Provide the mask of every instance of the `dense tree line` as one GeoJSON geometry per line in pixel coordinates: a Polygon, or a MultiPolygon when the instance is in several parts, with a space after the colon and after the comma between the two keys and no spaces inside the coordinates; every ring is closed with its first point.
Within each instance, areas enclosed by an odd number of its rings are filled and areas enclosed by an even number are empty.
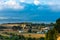
{"type": "Polygon", "coordinates": [[[29,37],[27,38],[22,35],[14,35],[8,36],[10,37],[0,35],[0,40],[44,40],[45,38],[44,37],[38,38],[33,38],[29,37]]]}
{"type": "Polygon", "coordinates": [[[12,29],[15,30],[21,30],[23,28],[19,26],[13,26],[12,29]]]}

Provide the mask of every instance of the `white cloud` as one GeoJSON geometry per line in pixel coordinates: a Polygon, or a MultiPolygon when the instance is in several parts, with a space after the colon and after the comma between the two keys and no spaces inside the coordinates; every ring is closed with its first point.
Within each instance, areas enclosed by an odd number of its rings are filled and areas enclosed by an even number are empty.
{"type": "Polygon", "coordinates": [[[25,2],[25,0],[20,0],[20,2],[25,2]]]}
{"type": "Polygon", "coordinates": [[[9,19],[20,19],[20,17],[5,17],[1,16],[3,17],[0,16],[0,20],[9,19]]]}
{"type": "Polygon", "coordinates": [[[6,19],[10,19],[9,18],[5,17],[0,17],[0,20],[6,19]]]}
{"type": "Polygon", "coordinates": [[[4,3],[6,4],[6,5],[11,8],[16,9],[23,9],[24,7],[20,5],[20,4],[15,1],[11,0],[8,1],[4,3]]]}
{"type": "Polygon", "coordinates": [[[4,5],[4,2],[2,1],[0,1],[0,10],[2,10],[4,5]]]}
{"type": "Polygon", "coordinates": [[[40,3],[40,1],[38,0],[34,0],[34,4],[36,5],[39,5],[40,3]]]}
{"type": "Polygon", "coordinates": [[[47,3],[49,7],[52,11],[60,11],[60,1],[52,1],[47,3]]]}
{"type": "Polygon", "coordinates": [[[34,4],[37,5],[41,5],[48,6],[50,10],[55,11],[60,11],[60,0],[34,0],[34,4]]]}
{"type": "Polygon", "coordinates": [[[19,2],[22,2],[30,4],[40,5],[44,5],[45,7],[45,5],[49,6],[50,9],[54,11],[56,10],[60,10],[60,0],[9,0],[5,1],[7,0],[3,1],[5,0],[0,0],[0,10],[7,8],[14,9],[21,9],[19,10],[24,9],[24,5],[23,7],[19,2]]]}
{"type": "Polygon", "coordinates": [[[17,9],[24,9],[24,6],[20,5],[17,1],[16,3],[16,0],[10,0],[6,1],[0,1],[0,10],[4,9],[5,8],[17,9]]]}

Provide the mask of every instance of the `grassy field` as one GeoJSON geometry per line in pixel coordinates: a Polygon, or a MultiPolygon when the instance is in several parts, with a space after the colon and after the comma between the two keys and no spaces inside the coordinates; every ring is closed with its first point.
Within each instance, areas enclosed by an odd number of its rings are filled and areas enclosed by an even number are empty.
{"type": "MultiPolygon", "coordinates": [[[[31,37],[32,38],[36,38],[45,37],[45,34],[39,34],[27,33],[21,33],[16,35],[22,35],[27,38],[31,37]]],[[[4,36],[8,36],[10,35],[4,34],[0,34],[4,36]]]]}
{"type": "MultiPolygon", "coordinates": [[[[11,33],[19,35],[23,35],[25,37],[29,37],[36,38],[45,37],[45,34],[41,34],[29,33],[19,33],[15,31],[16,32],[9,32],[7,33],[11,33]]],[[[0,34],[4,36],[10,36],[6,34],[5,35],[3,31],[3,33],[1,32],[0,34]]]]}
{"type": "Polygon", "coordinates": [[[34,34],[30,33],[32,34],[28,33],[30,34],[26,33],[28,34],[21,34],[25,36],[25,37],[29,37],[36,38],[45,37],[45,34],[34,34]]]}

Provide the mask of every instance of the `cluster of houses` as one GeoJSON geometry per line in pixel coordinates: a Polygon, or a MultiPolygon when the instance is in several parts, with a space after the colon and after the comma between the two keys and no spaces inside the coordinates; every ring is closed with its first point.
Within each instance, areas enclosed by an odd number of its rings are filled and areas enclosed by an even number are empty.
{"type": "Polygon", "coordinates": [[[41,25],[41,24],[36,24],[37,23],[33,24],[33,23],[8,23],[8,24],[1,24],[0,27],[7,27],[2,30],[6,30],[6,31],[18,31],[19,33],[38,33],[38,34],[43,34],[49,31],[48,30],[51,30],[54,27],[53,25],[48,25],[49,24],[41,25]],[[12,28],[14,28],[12,29],[12,28]],[[13,30],[14,29],[14,30],[13,30]]]}

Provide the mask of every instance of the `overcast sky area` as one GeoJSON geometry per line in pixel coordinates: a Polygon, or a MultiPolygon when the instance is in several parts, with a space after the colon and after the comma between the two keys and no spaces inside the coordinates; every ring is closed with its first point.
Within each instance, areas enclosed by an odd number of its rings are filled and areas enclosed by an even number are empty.
{"type": "Polygon", "coordinates": [[[0,23],[4,23],[13,22],[55,22],[56,20],[56,19],[60,18],[60,0],[0,0],[0,23]]]}

